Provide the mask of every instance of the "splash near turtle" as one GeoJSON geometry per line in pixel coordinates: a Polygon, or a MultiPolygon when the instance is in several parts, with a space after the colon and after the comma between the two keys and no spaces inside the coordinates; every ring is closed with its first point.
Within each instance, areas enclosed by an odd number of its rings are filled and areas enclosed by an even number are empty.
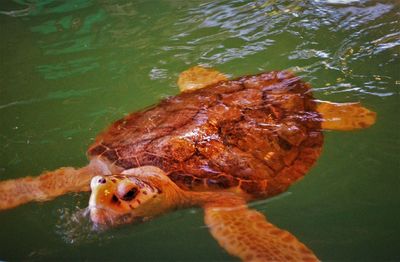
{"type": "Polygon", "coordinates": [[[287,190],[289,186],[304,176],[316,162],[322,151],[324,130],[353,130],[366,128],[375,123],[376,114],[357,103],[334,103],[315,100],[309,85],[288,71],[273,71],[229,80],[225,75],[215,70],[196,66],[181,73],[178,82],[181,91],[179,95],[165,99],[155,106],[129,115],[115,122],[96,138],[95,143],[88,148],[89,165],[78,169],[68,167],[46,172],[36,177],[28,177],[0,182],[0,210],[12,208],[33,201],[46,201],[70,192],[91,191],[89,206],[91,219],[95,224],[114,226],[154,217],[177,208],[197,206],[204,208],[205,222],[212,235],[227,252],[245,261],[317,261],[317,257],[310,249],[292,234],[273,225],[258,211],[248,208],[246,203],[274,196],[287,190]]]}

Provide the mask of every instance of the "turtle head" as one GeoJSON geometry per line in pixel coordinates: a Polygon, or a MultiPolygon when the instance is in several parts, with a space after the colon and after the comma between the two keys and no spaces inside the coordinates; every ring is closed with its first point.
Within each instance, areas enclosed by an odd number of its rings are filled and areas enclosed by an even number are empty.
{"type": "Polygon", "coordinates": [[[91,189],[92,191],[89,203],[89,208],[91,220],[97,225],[102,225],[111,226],[129,223],[146,219],[162,213],[176,206],[179,201],[180,190],[167,176],[163,171],[155,167],[141,167],[134,169],[126,170],[119,175],[99,176],[93,177],[91,181],[91,189]]]}

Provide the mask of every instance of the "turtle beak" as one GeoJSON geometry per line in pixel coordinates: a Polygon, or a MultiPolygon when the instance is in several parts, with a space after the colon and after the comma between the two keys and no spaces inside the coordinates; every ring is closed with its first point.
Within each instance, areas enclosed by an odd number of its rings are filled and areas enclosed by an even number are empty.
{"type": "Polygon", "coordinates": [[[112,216],[110,216],[110,213],[106,212],[104,209],[93,207],[94,208],[90,208],[90,217],[92,221],[95,225],[112,225],[114,220],[112,216]]]}
{"type": "Polygon", "coordinates": [[[94,176],[91,181],[91,189],[92,191],[89,202],[90,217],[92,221],[96,224],[100,224],[107,225],[113,224],[113,221],[116,215],[112,208],[110,208],[110,203],[112,203],[112,199],[114,195],[115,187],[114,183],[113,183],[106,178],[102,176],[94,176]]]}

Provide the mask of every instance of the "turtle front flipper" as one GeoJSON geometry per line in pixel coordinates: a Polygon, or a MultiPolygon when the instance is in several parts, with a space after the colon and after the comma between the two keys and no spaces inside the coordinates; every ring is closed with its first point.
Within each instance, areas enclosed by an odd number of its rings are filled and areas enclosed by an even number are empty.
{"type": "Polygon", "coordinates": [[[216,70],[199,66],[194,66],[180,73],[177,83],[179,88],[181,92],[185,92],[200,89],[205,87],[228,79],[225,75],[216,70]]]}
{"type": "Polygon", "coordinates": [[[358,129],[366,128],[374,124],[376,119],[376,113],[364,107],[358,102],[352,103],[335,103],[323,101],[317,101],[317,110],[321,115],[323,119],[321,125],[323,129],[330,130],[337,130],[346,131],[358,129]]]}
{"type": "Polygon", "coordinates": [[[16,207],[20,205],[35,201],[40,202],[50,200],[62,195],[72,192],[82,192],[90,190],[90,181],[93,176],[101,174],[104,174],[106,169],[96,161],[92,161],[88,166],[78,169],[70,167],[64,167],[51,171],[47,171],[36,177],[26,177],[15,179],[0,181],[0,211],[16,207]]]}
{"type": "Polygon", "coordinates": [[[228,200],[226,201],[219,201],[216,203],[209,203],[204,206],[205,212],[205,222],[208,226],[213,236],[224,249],[232,255],[240,257],[244,261],[319,261],[314,253],[290,233],[279,228],[268,222],[264,216],[255,210],[248,209],[244,202],[240,203],[228,200]]]}

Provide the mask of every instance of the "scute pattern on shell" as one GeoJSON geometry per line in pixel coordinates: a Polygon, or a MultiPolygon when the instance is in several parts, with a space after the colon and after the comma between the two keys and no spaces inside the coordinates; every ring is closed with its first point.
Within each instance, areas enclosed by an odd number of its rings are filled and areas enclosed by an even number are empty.
{"type": "Polygon", "coordinates": [[[216,190],[238,187],[255,197],[264,197],[277,194],[287,189],[289,185],[303,176],[318,158],[323,142],[320,120],[309,86],[297,77],[286,71],[274,71],[221,82],[202,89],[181,94],[162,101],[157,105],[143,111],[133,113],[116,122],[97,138],[95,143],[87,150],[90,158],[99,157],[110,162],[115,166],[124,169],[147,165],[157,166],[164,170],[175,183],[185,190],[216,190]]]}

